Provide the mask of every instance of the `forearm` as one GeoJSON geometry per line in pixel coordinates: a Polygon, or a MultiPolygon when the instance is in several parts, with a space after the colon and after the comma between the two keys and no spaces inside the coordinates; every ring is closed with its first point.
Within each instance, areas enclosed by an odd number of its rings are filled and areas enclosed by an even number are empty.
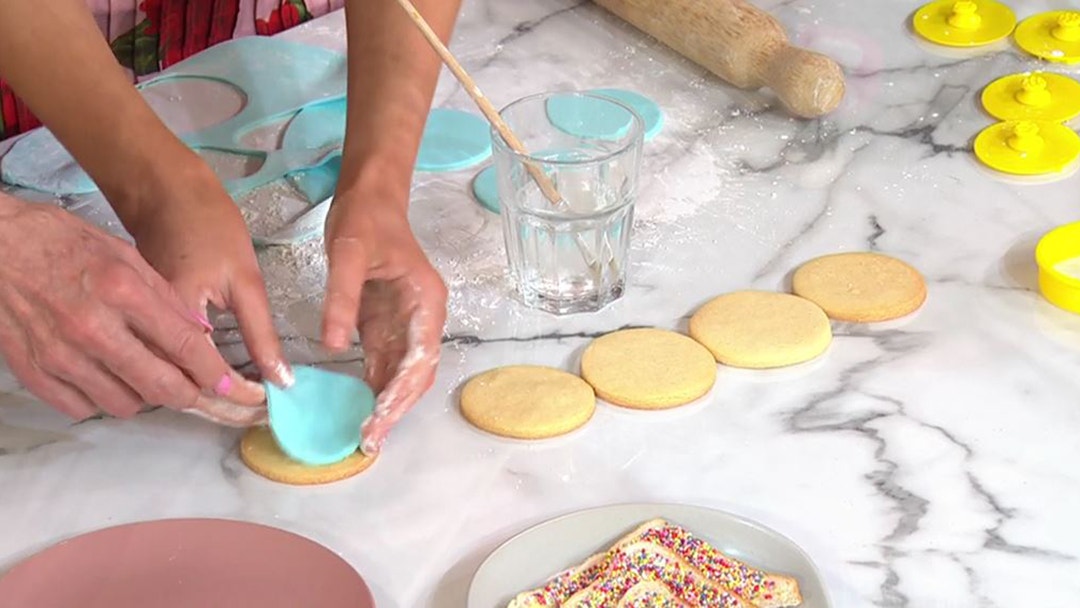
{"type": "MultiPolygon", "coordinates": [[[[394,173],[397,188],[404,189],[405,196],[397,198],[405,205],[413,166],[441,67],[441,61],[396,0],[348,0],[346,7],[348,38],[348,110],[347,129],[339,191],[347,191],[373,172],[364,169],[387,167],[394,173]]],[[[448,40],[460,7],[460,0],[412,0],[416,7],[443,41],[448,40]]]]}
{"type": "Polygon", "coordinates": [[[139,201],[151,199],[145,189],[169,168],[184,170],[194,155],[167,129],[143,100],[117,62],[83,0],[50,0],[46,1],[0,0],[0,73],[43,123],[47,125],[99,186],[128,228],[137,216],[139,201]]]}

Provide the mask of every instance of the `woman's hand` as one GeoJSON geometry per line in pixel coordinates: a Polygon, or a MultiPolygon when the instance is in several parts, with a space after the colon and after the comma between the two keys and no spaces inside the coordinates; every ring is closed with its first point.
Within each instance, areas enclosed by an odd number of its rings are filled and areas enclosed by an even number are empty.
{"type": "Polygon", "coordinates": [[[405,180],[375,174],[373,179],[361,180],[358,188],[338,193],[329,212],[326,225],[326,244],[329,266],[329,275],[324,309],[323,342],[332,352],[347,349],[354,329],[358,329],[365,356],[365,379],[378,395],[375,411],[363,427],[363,452],[377,454],[391,428],[413,406],[432,384],[440,355],[442,333],[446,317],[447,290],[413,236],[405,213],[409,193],[407,171],[405,180]]]}
{"type": "Polygon", "coordinates": [[[208,323],[180,299],[167,282],[150,267],[133,247],[57,208],[40,204],[29,204],[0,194],[0,309],[0,349],[13,372],[33,394],[76,419],[85,419],[102,411],[123,418],[135,415],[144,404],[160,405],[201,414],[224,423],[243,426],[265,419],[262,388],[239,377],[222,358],[208,337],[208,323]]]}
{"type": "MultiPolygon", "coordinates": [[[[200,316],[209,302],[236,313],[248,349],[265,378],[286,385],[291,379],[273,328],[265,293],[247,231],[238,210],[204,162],[164,126],[121,69],[83,0],[53,0],[47,3],[0,2],[0,73],[92,177],[145,257],[174,287],[173,299],[200,316]],[[46,42],[38,34],[44,30],[52,34],[46,42]]],[[[112,277],[113,265],[95,266],[97,262],[71,245],[77,230],[56,220],[46,226],[69,245],[50,245],[44,232],[8,233],[7,247],[32,239],[29,250],[55,257],[66,251],[72,260],[58,259],[56,273],[65,270],[67,279],[81,278],[88,267],[112,277]]],[[[101,299],[101,306],[130,314],[131,303],[108,300],[110,295],[91,290],[65,303],[75,305],[84,297],[101,299]]],[[[212,346],[208,351],[198,348],[206,364],[223,362],[212,346]]],[[[95,251],[113,261],[120,256],[102,244],[95,251]]],[[[158,311],[140,310],[141,319],[168,314],[160,306],[158,311]]],[[[218,418],[232,413],[228,402],[221,400],[218,418]]],[[[29,281],[33,288],[33,277],[13,276],[11,282],[29,281]]],[[[66,315],[58,300],[53,314],[66,315]]],[[[154,275],[142,261],[143,275],[154,275]]],[[[25,272],[18,265],[8,273],[25,272]]],[[[121,283],[128,289],[129,276],[121,283]]],[[[116,330],[114,318],[109,331],[116,330]]]]}
{"type": "Polygon", "coordinates": [[[240,211],[208,166],[197,158],[187,166],[183,174],[148,187],[149,196],[139,204],[139,215],[128,224],[141,254],[172,286],[186,306],[205,318],[208,303],[235,315],[250,356],[263,378],[285,388],[293,383],[292,372],[286,361],[274,326],[263,279],[259,269],[250,236],[240,211]]]}

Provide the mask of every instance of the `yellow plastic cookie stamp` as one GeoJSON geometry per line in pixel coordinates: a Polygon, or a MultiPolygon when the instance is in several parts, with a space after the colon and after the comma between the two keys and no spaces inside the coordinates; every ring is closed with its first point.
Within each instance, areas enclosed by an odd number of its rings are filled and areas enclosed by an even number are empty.
{"type": "Polygon", "coordinates": [[[1056,122],[1064,122],[1080,116],[1080,83],[1069,77],[1059,74],[1037,73],[1007,75],[989,84],[984,90],[981,97],[982,103],[988,113],[997,119],[1006,121],[1021,120],[1038,120],[1056,122]]]}
{"type": "Polygon", "coordinates": [[[1060,124],[1047,121],[1033,121],[1024,120],[997,123],[983,130],[975,139],[974,150],[977,157],[990,168],[1004,173],[1027,176],[1045,175],[1066,171],[1080,156],[1080,137],[1070,129],[1060,124]]]}
{"type": "Polygon", "coordinates": [[[1051,303],[1067,311],[1080,314],[1080,222],[1060,226],[1047,233],[1037,245],[1035,255],[1039,271],[1039,286],[1041,294],[1051,303]]]}
{"type": "Polygon", "coordinates": [[[961,47],[972,47],[990,44],[1008,37],[1013,31],[1016,25],[1015,15],[1009,7],[994,0],[938,0],[925,5],[914,14],[913,27],[918,34],[930,41],[944,46],[961,47]]]}
{"type": "Polygon", "coordinates": [[[1015,38],[1018,45],[1027,52],[1035,56],[1051,62],[1070,63],[1080,63],[1080,12],[1072,11],[1054,11],[1035,15],[1021,22],[1016,29],[1015,38]]]}

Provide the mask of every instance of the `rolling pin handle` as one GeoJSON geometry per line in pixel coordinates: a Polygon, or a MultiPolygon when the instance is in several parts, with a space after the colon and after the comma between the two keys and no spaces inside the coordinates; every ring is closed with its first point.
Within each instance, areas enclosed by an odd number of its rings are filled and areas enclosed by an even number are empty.
{"type": "Polygon", "coordinates": [[[744,0],[593,0],[598,4],[739,89],[753,89],[768,85],[791,113],[804,118],[817,118],[834,110],[842,100],[845,88],[843,73],[837,64],[823,55],[792,47],[782,26],[773,17],[744,0]]]}
{"type": "Polygon", "coordinates": [[[845,93],[845,80],[841,68],[831,59],[821,54],[789,45],[787,45],[776,52],[767,69],[765,80],[767,85],[774,91],[788,110],[797,116],[804,118],[816,118],[829,113],[836,109],[842,101],[845,93]]]}

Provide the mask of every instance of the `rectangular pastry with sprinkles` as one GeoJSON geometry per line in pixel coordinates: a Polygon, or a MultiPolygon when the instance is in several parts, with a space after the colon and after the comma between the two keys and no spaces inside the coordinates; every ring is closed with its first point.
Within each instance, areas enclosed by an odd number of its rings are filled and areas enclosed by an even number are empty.
{"type": "Polygon", "coordinates": [[[676,598],[670,589],[663,584],[655,581],[650,581],[637,584],[630,588],[618,603],[616,608],[689,608],[688,604],[676,598]]]}
{"type": "Polygon", "coordinates": [[[639,541],[617,547],[611,551],[606,571],[589,586],[576,593],[559,605],[568,608],[596,608],[617,606],[632,588],[643,582],[654,581],[666,587],[673,598],[685,605],[721,608],[755,608],[752,604],[707,577],[674,553],[658,545],[643,541],[639,541]]]}
{"type": "Polygon", "coordinates": [[[507,608],[551,608],[575,606],[579,608],[656,607],[731,608],[792,608],[800,605],[802,601],[797,581],[791,577],[764,572],[726,555],[680,526],[658,518],[645,523],[617,542],[608,551],[595,555],[579,565],[554,576],[543,587],[519,594],[507,608]]]}

